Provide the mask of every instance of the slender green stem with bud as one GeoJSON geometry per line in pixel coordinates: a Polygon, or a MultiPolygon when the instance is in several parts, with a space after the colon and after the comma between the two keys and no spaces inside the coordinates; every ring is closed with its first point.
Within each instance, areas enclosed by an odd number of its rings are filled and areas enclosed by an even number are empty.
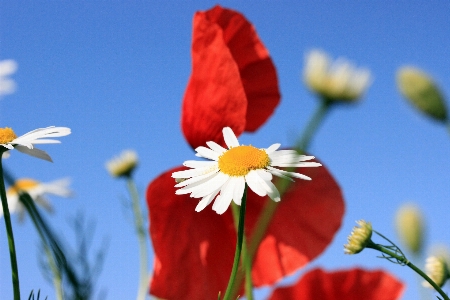
{"type": "Polygon", "coordinates": [[[245,214],[247,195],[247,184],[244,189],[244,193],[241,202],[239,217],[236,248],[233,265],[228,284],[223,300],[227,300],[232,299],[233,290],[235,285],[239,285],[235,288],[239,288],[240,282],[236,282],[236,276],[238,269],[242,248],[244,237],[244,230],[245,214]]]}
{"type": "Polygon", "coordinates": [[[2,156],[5,150],[0,150],[0,193],[3,210],[3,214],[5,222],[6,230],[8,239],[8,243],[10,255],[11,268],[12,274],[12,280],[14,296],[14,300],[20,300],[19,276],[17,262],[13,231],[11,221],[9,209],[6,194],[3,172],[2,160],[2,156]]]}
{"type": "Polygon", "coordinates": [[[147,271],[148,264],[147,260],[148,254],[147,246],[146,231],[139,201],[139,196],[137,188],[131,176],[127,176],[126,179],[128,188],[132,202],[133,213],[134,215],[135,227],[139,242],[140,266],[140,275],[138,293],[137,300],[142,300],[146,297],[148,290],[148,284],[149,280],[148,275],[148,269],[147,271]]]}
{"type": "Polygon", "coordinates": [[[374,230],[372,231],[377,234],[392,244],[392,246],[386,246],[374,243],[371,239],[365,247],[373,249],[380,251],[384,255],[380,258],[385,258],[392,262],[407,266],[413,270],[423,278],[446,300],[450,300],[449,296],[447,296],[437,284],[424,272],[416,266],[410,261],[409,261],[400,249],[386,237],[374,230]]]}

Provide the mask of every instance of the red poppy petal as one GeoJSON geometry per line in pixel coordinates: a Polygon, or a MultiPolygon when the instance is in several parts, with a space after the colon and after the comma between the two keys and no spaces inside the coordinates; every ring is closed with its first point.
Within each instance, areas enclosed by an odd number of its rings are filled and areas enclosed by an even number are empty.
{"type": "Polygon", "coordinates": [[[182,111],[182,130],[189,144],[194,148],[204,144],[208,141],[213,141],[223,144],[222,127],[230,126],[238,137],[244,130],[253,131],[262,125],[273,112],[278,103],[280,98],[275,68],[266,49],[258,37],[253,27],[242,15],[237,12],[217,6],[205,12],[196,12],[193,23],[192,71],[184,97],[182,111]]]}
{"type": "MultiPolygon", "coordinates": [[[[325,166],[313,168],[298,168],[297,171],[312,178],[312,181],[296,180],[282,197],[271,223],[256,255],[254,260],[252,276],[255,286],[273,283],[281,278],[294,272],[322,253],[332,240],[335,234],[340,227],[344,213],[344,201],[340,188],[325,166]]],[[[246,221],[249,225],[254,224],[253,218],[256,214],[249,214],[246,221]]]]}
{"type": "Polygon", "coordinates": [[[235,11],[223,8],[218,5],[205,13],[210,21],[218,24],[223,30],[223,36],[225,41],[239,68],[241,78],[247,98],[248,104],[245,131],[254,131],[260,127],[268,118],[273,112],[280,100],[280,96],[277,77],[275,68],[267,50],[258,36],[254,27],[243,15],[235,11]]]}
{"type": "MultiPolygon", "coordinates": [[[[166,299],[211,299],[216,297],[219,291],[224,292],[230,275],[236,243],[236,232],[234,227],[230,208],[221,216],[212,211],[211,204],[199,213],[194,211],[199,199],[190,198],[189,195],[175,195],[174,180],[171,176],[173,172],[184,168],[180,167],[169,171],[161,175],[150,184],[147,191],[147,202],[150,214],[150,231],[155,253],[155,269],[150,288],[151,294],[166,299]]],[[[329,243],[339,227],[342,218],[344,207],[340,189],[325,167],[317,168],[302,168],[302,172],[313,178],[312,182],[297,180],[289,191],[283,196],[266,235],[256,253],[252,275],[255,286],[270,284],[293,272],[321,253],[329,243]]],[[[250,233],[264,204],[264,199],[249,191],[246,214],[246,231],[250,233]]]]}
{"type": "Polygon", "coordinates": [[[291,299],[300,300],[314,299],[329,300],[339,300],[343,299],[350,300],[358,300],[362,299],[369,300],[394,300],[400,298],[405,287],[398,279],[386,272],[381,270],[368,271],[362,269],[356,268],[349,270],[343,270],[331,272],[327,272],[320,269],[315,269],[309,272],[305,275],[293,286],[284,287],[276,289],[269,299],[272,300],[287,300],[291,299]]]}

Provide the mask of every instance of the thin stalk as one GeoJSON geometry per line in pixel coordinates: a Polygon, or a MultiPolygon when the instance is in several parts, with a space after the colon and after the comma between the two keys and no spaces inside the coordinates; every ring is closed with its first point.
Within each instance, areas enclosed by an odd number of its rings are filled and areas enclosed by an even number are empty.
{"type": "Polygon", "coordinates": [[[232,299],[233,286],[235,285],[235,280],[238,269],[242,247],[244,235],[244,228],[245,214],[247,195],[247,185],[244,189],[244,192],[241,203],[240,210],[238,229],[236,248],[233,265],[228,285],[223,299],[226,300],[232,299]]]}
{"type": "Polygon", "coordinates": [[[445,300],[450,300],[450,299],[434,281],[430,278],[420,269],[416,266],[404,256],[398,254],[386,248],[382,245],[376,244],[370,241],[366,247],[367,248],[371,248],[379,251],[389,256],[394,258],[402,264],[407,266],[413,270],[428,282],[445,300]]]}
{"type": "MultiPolygon", "coordinates": [[[[245,278],[245,289],[246,299],[249,300],[253,300],[253,285],[251,275],[252,265],[251,261],[248,256],[248,252],[247,243],[245,235],[245,231],[244,234],[243,238],[242,255],[242,264],[244,268],[245,278]]],[[[238,206],[233,203],[232,204],[232,211],[235,225],[236,231],[238,231],[239,211],[238,206]]],[[[241,274],[240,272],[237,278],[240,278],[241,274]]]]}
{"type": "Polygon", "coordinates": [[[149,281],[148,274],[148,263],[147,259],[148,255],[147,245],[146,232],[139,199],[139,194],[136,186],[131,176],[127,178],[127,186],[131,197],[136,231],[138,237],[139,245],[140,267],[140,275],[138,291],[137,300],[145,300],[148,290],[148,285],[149,281]]]}
{"type": "Polygon", "coordinates": [[[4,151],[0,151],[0,193],[2,204],[5,223],[8,239],[8,243],[10,255],[11,268],[12,274],[12,280],[14,296],[14,300],[20,300],[19,274],[18,271],[16,253],[13,232],[10,215],[6,194],[5,186],[4,181],[2,161],[2,155],[4,151]]]}

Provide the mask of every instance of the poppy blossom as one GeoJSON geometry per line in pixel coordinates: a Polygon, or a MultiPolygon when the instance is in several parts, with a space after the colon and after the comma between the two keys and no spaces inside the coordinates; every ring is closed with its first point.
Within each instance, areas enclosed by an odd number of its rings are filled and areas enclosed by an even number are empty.
{"type": "Polygon", "coordinates": [[[252,132],[259,128],[272,114],[280,99],[276,70],[267,50],[259,38],[253,25],[240,13],[217,5],[209,10],[196,12],[193,22],[192,55],[192,71],[183,100],[182,111],[182,130],[189,144],[194,148],[204,145],[208,141],[215,141],[223,146],[222,128],[230,126],[237,136],[246,131],[252,132]]]}
{"type": "Polygon", "coordinates": [[[362,299],[369,300],[391,300],[400,299],[404,289],[404,285],[398,280],[387,272],[379,270],[369,271],[357,268],[356,269],[333,271],[335,272],[328,272],[321,269],[315,269],[309,272],[300,279],[295,285],[277,288],[269,298],[269,300],[287,300],[291,299],[300,300],[318,299],[325,300],[338,300],[342,299],[351,300],[358,300],[362,299]]]}
{"type": "MultiPolygon", "coordinates": [[[[230,209],[218,216],[213,210],[204,210],[201,214],[194,211],[198,201],[186,195],[176,195],[172,173],[187,168],[178,167],[164,173],[151,182],[147,190],[147,201],[150,217],[150,233],[155,254],[154,271],[150,286],[150,294],[165,299],[215,299],[220,291],[224,292],[231,272],[236,242],[236,231],[230,209]]],[[[256,287],[273,283],[285,276],[294,272],[319,255],[327,246],[340,226],[344,210],[344,203],[339,186],[324,166],[319,168],[303,168],[297,170],[312,178],[312,181],[297,181],[292,184],[279,203],[276,211],[253,260],[252,279],[256,287]],[[317,222],[321,219],[328,222],[317,222]]],[[[249,241],[256,222],[263,209],[265,202],[261,197],[249,190],[247,199],[246,222],[246,235],[249,241]]]]}

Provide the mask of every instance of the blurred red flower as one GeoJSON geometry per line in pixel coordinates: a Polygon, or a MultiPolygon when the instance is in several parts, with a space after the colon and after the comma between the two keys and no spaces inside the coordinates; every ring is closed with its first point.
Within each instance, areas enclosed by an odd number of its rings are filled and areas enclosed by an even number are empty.
{"type": "Polygon", "coordinates": [[[350,300],[393,300],[400,299],[404,289],[404,285],[394,277],[388,273],[380,270],[371,271],[356,268],[354,269],[329,272],[319,269],[314,269],[303,276],[295,285],[291,286],[277,288],[269,298],[269,300],[310,300],[314,299],[327,300],[339,300],[343,299],[350,300]]]}
{"type": "MultiPolygon", "coordinates": [[[[166,299],[215,299],[220,291],[225,291],[231,270],[236,242],[236,230],[234,226],[231,209],[227,210],[223,215],[218,215],[211,209],[206,209],[200,213],[194,211],[198,201],[186,195],[175,195],[174,180],[171,176],[172,172],[185,168],[180,166],[162,174],[151,183],[147,190],[147,202],[150,215],[150,231],[155,253],[155,265],[149,293],[155,296],[166,299]]],[[[296,181],[283,196],[254,258],[252,273],[253,282],[256,287],[273,283],[299,269],[320,254],[327,246],[340,226],[344,210],[344,204],[340,188],[325,167],[318,168],[303,168],[301,172],[311,177],[312,181],[296,181]]],[[[251,237],[254,225],[263,208],[266,199],[260,197],[249,190],[246,214],[246,236],[251,237]]]]}
{"type": "Polygon", "coordinates": [[[182,115],[182,130],[189,144],[194,148],[205,145],[206,141],[214,141],[223,145],[222,129],[227,126],[231,128],[238,137],[243,131],[254,131],[260,127],[273,112],[279,102],[280,98],[276,71],[268,52],[259,38],[252,24],[247,21],[243,15],[235,11],[223,8],[218,5],[209,10],[195,13],[193,24],[192,61],[192,71],[183,100],[182,115]]]}

